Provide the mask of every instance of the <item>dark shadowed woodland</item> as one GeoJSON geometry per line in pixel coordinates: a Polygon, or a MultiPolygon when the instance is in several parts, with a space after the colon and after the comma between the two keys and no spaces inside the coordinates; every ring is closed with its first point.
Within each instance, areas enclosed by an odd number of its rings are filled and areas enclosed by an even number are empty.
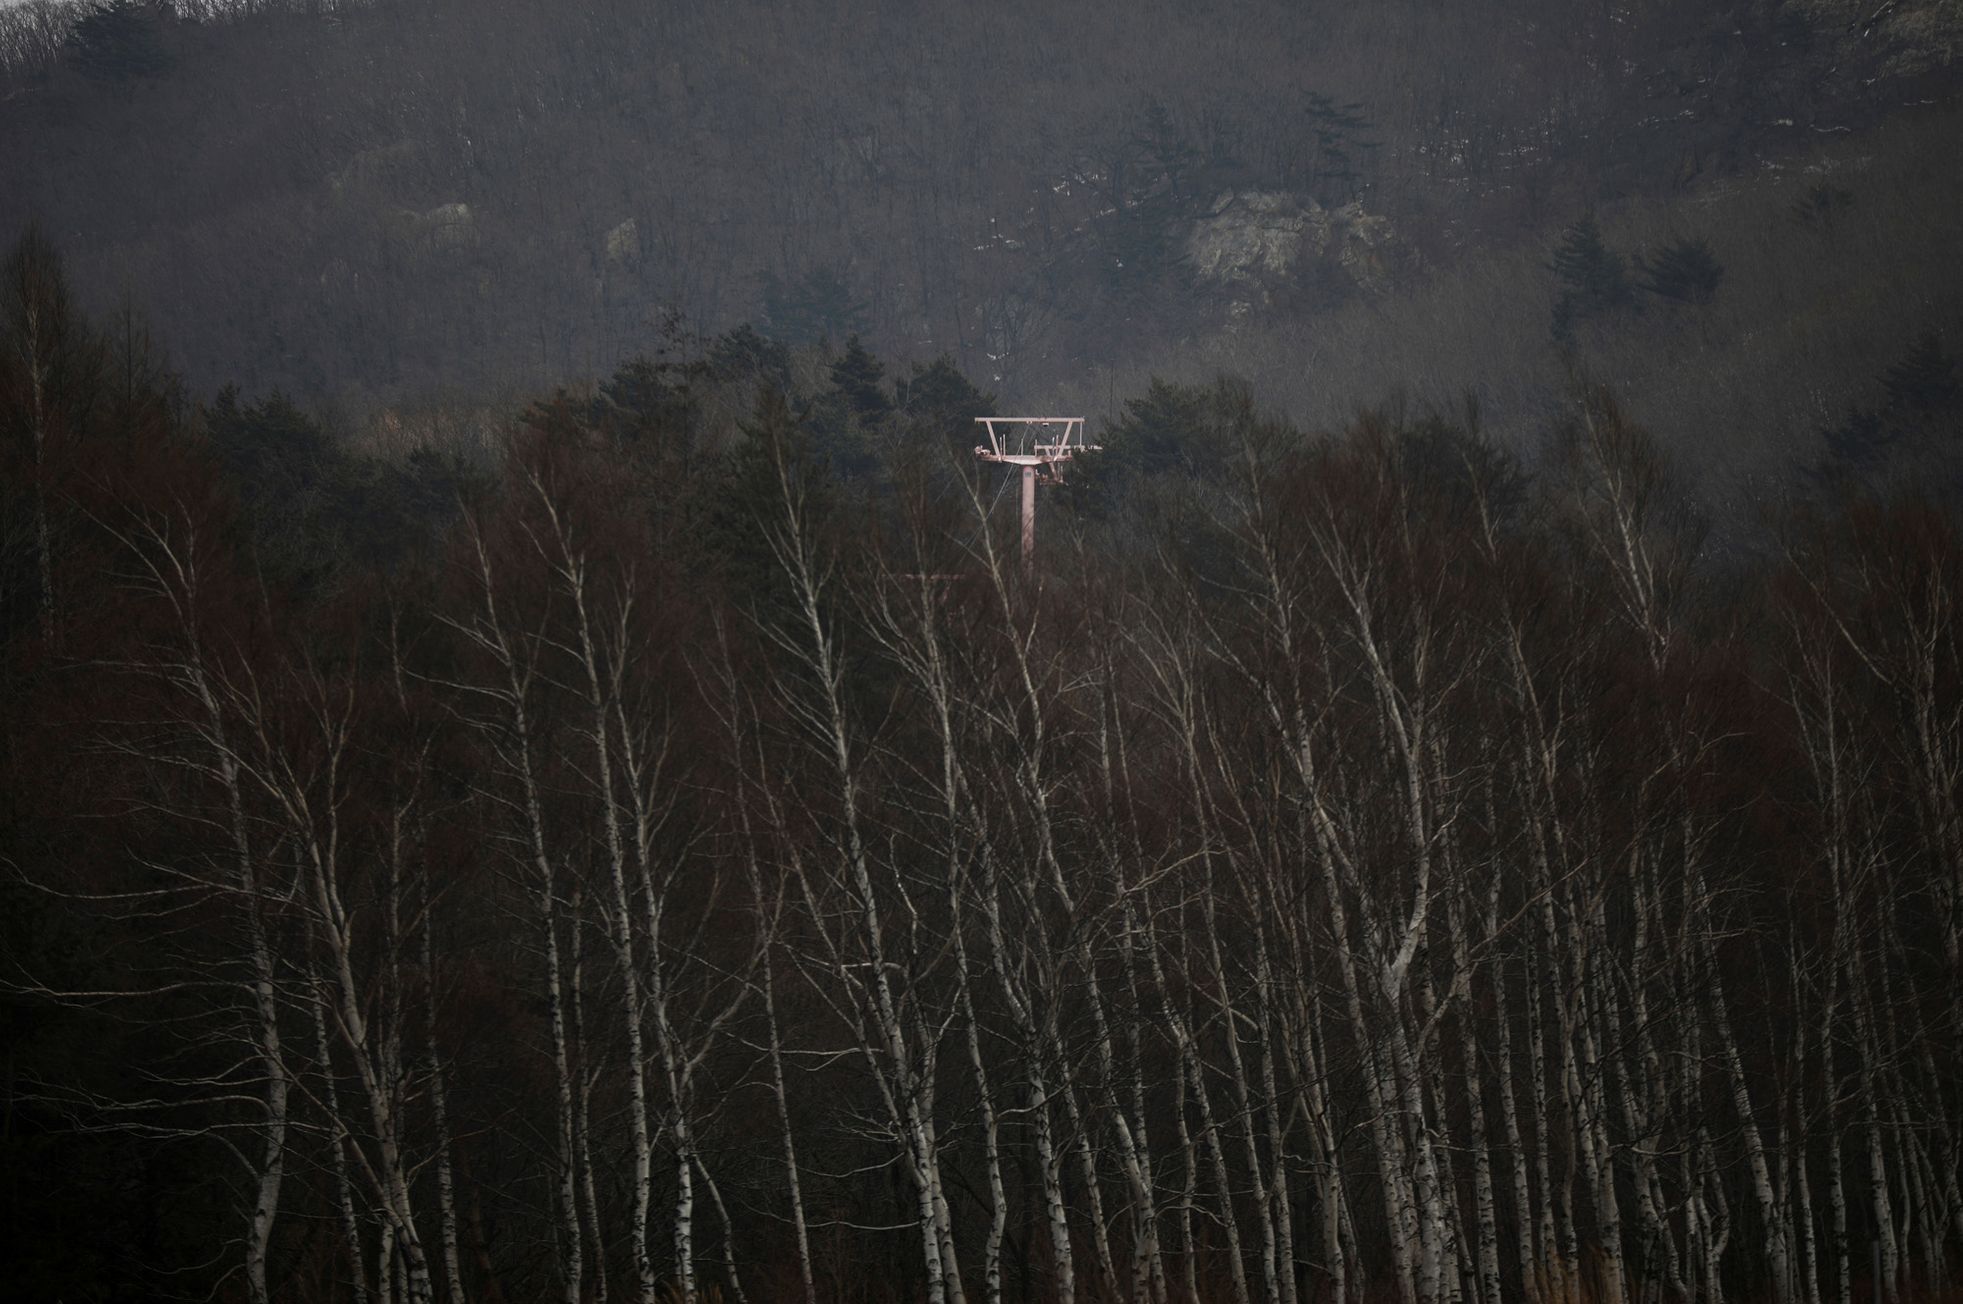
{"type": "Polygon", "coordinates": [[[1024,1303],[1872,1304],[1963,1299],[1963,138],[1954,4],[1499,4],[653,8],[610,3],[50,4],[0,8],[0,805],[0,1300],[1024,1303]],[[1043,409],[1089,415],[1093,443],[1043,495],[1035,564],[1022,563],[1013,485],[974,456],[976,416],[1043,409]]]}

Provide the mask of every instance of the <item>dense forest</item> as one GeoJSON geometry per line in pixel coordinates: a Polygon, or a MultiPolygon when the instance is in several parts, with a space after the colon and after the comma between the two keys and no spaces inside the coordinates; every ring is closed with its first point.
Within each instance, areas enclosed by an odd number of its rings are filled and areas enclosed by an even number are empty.
{"type": "MultiPolygon", "coordinates": [[[[1963,689],[1956,497],[1880,489],[1844,464],[1773,521],[1762,558],[1715,556],[1665,461],[1604,387],[1580,382],[1532,469],[1483,438],[1477,411],[1376,410],[1325,436],[1262,414],[1244,384],[1152,386],[1047,499],[1039,565],[1021,567],[1013,520],[962,438],[992,402],[946,360],[894,375],[856,340],[826,363],[741,329],[626,366],[593,391],[539,401],[496,456],[378,459],[341,449],[292,403],[225,392],[195,404],[129,330],[93,328],[71,301],[54,248],[30,233],[6,267],[0,754],[7,970],[6,1289],[14,1298],[1096,1300],[1911,1299],[1952,1284],[1962,1240],[1963,689]]],[[[1953,468],[1958,383],[1939,352],[1894,373],[1901,411],[1953,468]]]]}
{"type": "Polygon", "coordinates": [[[1963,135],[1953,2],[1508,3],[706,6],[516,0],[28,3],[0,9],[0,1216],[0,1299],[709,1304],[713,1302],[1907,1304],[1963,1289],[1963,135]],[[980,415],[1086,413],[1093,445],[1040,490],[1041,532],[1024,559],[1013,480],[975,456],[980,415]]]}
{"type": "Polygon", "coordinates": [[[27,0],[0,13],[0,239],[36,219],[59,241],[89,302],[143,313],[192,387],[286,393],[344,435],[373,437],[463,411],[481,419],[573,377],[603,378],[675,323],[711,335],[748,323],[793,346],[859,333],[880,355],[924,364],[944,353],[1013,407],[1048,406],[1110,418],[1155,376],[1204,385],[1222,370],[1257,378],[1267,401],[1302,426],[1330,427],[1397,390],[1439,406],[1474,388],[1494,437],[1521,449],[1558,416],[1568,379],[1549,326],[1567,286],[1552,267],[1567,230],[1592,215],[1628,289],[1582,300],[1566,334],[1727,519],[1878,395],[1880,378],[1926,330],[1963,331],[1963,205],[1954,0],[1521,0],[1099,4],[1084,2],[644,5],[623,0],[114,0],[79,11],[67,0],[27,0]],[[1717,267],[1717,283],[1671,279],[1687,249],[1717,267]]]}

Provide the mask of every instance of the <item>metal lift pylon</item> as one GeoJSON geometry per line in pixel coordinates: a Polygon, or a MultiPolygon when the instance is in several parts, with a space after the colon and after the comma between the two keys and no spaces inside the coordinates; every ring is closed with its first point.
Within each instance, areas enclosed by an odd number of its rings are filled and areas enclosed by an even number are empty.
{"type": "Polygon", "coordinates": [[[1009,465],[1020,469],[1021,557],[1025,575],[1033,571],[1036,522],[1036,490],[1039,483],[1054,485],[1062,483],[1064,466],[1077,453],[1097,449],[1084,443],[1084,417],[1012,417],[990,416],[975,419],[988,436],[988,443],[976,445],[975,452],[979,460],[1009,465]]]}

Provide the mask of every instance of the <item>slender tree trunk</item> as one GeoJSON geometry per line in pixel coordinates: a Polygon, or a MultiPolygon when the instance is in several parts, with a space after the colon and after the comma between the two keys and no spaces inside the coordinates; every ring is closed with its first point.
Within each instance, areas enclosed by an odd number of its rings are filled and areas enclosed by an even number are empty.
{"type": "MultiPolygon", "coordinates": [[[[731,760],[737,770],[740,790],[734,801],[746,871],[749,878],[760,946],[760,978],[771,1079],[785,1161],[786,1183],[804,1303],[816,1304],[815,1276],[800,1168],[790,1108],[781,1023],[778,1011],[774,963],[783,901],[781,891],[774,901],[767,900],[755,825],[751,813],[744,707],[726,643],[720,643],[721,709],[730,738],[731,760]]],[[[768,782],[768,775],[758,775],[758,782],[768,782]]]]}
{"type": "MultiPolygon", "coordinates": [[[[1848,1203],[1843,1168],[1843,1141],[1832,1101],[1829,1098],[1827,1120],[1828,1149],[1827,1153],[1829,1196],[1836,1261],[1835,1304],[1852,1304],[1852,1286],[1854,1249],[1849,1233],[1848,1203]]],[[[1830,1075],[1829,1084],[1831,1090],[1833,1080],[1830,1075]]]]}
{"type": "MultiPolygon", "coordinates": [[[[1460,1036],[1461,1079],[1464,1085],[1470,1126],[1469,1143],[1473,1158],[1478,1291],[1481,1304],[1500,1304],[1500,1277],[1498,1219],[1491,1161],[1478,1042],[1467,1007],[1463,1002],[1455,1018],[1460,1036]]],[[[1465,975],[1471,974],[1464,923],[1454,895],[1449,913],[1456,971],[1465,975]]],[[[1504,1022],[1504,991],[1496,1005],[1504,1022]]]]}
{"type": "Polygon", "coordinates": [[[428,888],[429,867],[422,865],[422,899],[421,954],[425,1003],[424,1009],[430,1101],[435,1134],[439,1210],[448,1304],[466,1304],[467,1293],[462,1270],[454,1169],[452,1159],[453,1139],[448,1116],[446,1061],[441,1052],[437,1033],[438,1017],[433,941],[434,909],[428,888]]]}
{"type": "Polygon", "coordinates": [[[1529,959],[1526,976],[1529,1061],[1533,1091],[1536,1181],[1541,1197],[1539,1226],[1542,1258],[1536,1262],[1536,1296],[1565,1300],[1572,1289],[1572,1274],[1579,1263],[1572,1214],[1568,1204],[1569,1188],[1561,1188],[1559,1200],[1553,1176],[1551,1151],[1553,1138],[1548,1107],[1549,1066],[1545,1048],[1545,1027],[1542,1011],[1542,967],[1529,959]]]}
{"type": "MultiPolygon", "coordinates": [[[[1506,980],[1505,962],[1495,959],[1493,972],[1497,996],[1495,1016],[1497,1070],[1496,1074],[1502,1133],[1510,1159],[1516,1242],[1521,1288],[1527,1304],[1539,1304],[1540,1292],[1539,1269],[1543,1259],[1535,1240],[1536,1220],[1528,1156],[1521,1126],[1514,1084],[1516,1068],[1512,1026],[1515,1015],[1506,980]]],[[[1489,906],[1488,935],[1496,912],[1489,906]]],[[[1499,878],[1495,877],[1495,895],[1499,878]]]]}
{"type": "MultiPolygon", "coordinates": [[[[610,739],[609,702],[603,683],[614,684],[595,641],[587,563],[572,541],[569,525],[542,483],[534,486],[555,531],[558,555],[553,564],[573,616],[587,712],[587,739],[592,749],[592,778],[604,835],[608,893],[600,913],[612,948],[620,989],[621,1021],[627,1044],[628,1123],[632,1150],[633,1215],[630,1242],[634,1256],[639,1304],[656,1304],[656,1279],[650,1241],[653,1189],[653,1144],[649,1123],[648,1076],[643,979],[635,941],[634,911],[629,895],[627,866],[610,739]]],[[[682,1252],[692,1235],[685,1222],[676,1222],[677,1271],[682,1304],[695,1304],[692,1260],[682,1252]]],[[[677,1130],[678,1220],[685,1219],[693,1208],[688,1189],[691,1159],[684,1134],[677,1130]]],[[[679,1117],[684,1102],[674,1102],[679,1117]]]]}
{"type": "Polygon", "coordinates": [[[347,1251],[354,1297],[363,1304],[372,1299],[373,1290],[368,1276],[360,1223],[356,1209],[347,1156],[346,1127],[340,1111],[339,1097],[326,1021],[326,995],[317,984],[310,1003],[313,1015],[317,1055],[322,1076],[322,1102],[328,1114],[328,1127],[337,1201],[347,1251]]]}
{"type": "Polygon", "coordinates": [[[860,812],[860,777],[841,691],[841,671],[837,648],[826,618],[825,566],[815,554],[804,496],[780,446],[773,449],[784,517],[773,529],[772,543],[793,593],[801,656],[810,671],[818,701],[812,709],[814,727],[837,789],[844,864],[860,939],[866,950],[864,989],[873,1026],[860,1047],[875,1075],[890,1084],[887,1102],[913,1178],[929,1304],[960,1304],[961,1286],[958,1273],[950,1280],[939,1173],[940,1156],[923,1102],[930,1090],[925,1051],[916,1056],[888,967],[885,931],[860,812]]]}
{"type": "Polygon", "coordinates": [[[270,1249],[283,1186],[292,1084],[283,1053],[279,1022],[280,1006],[274,948],[268,934],[259,864],[247,820],[242,776],[217,689],[209,671],[196,611],[200,600],[197,543],[194,535],[183,550],[166,546],[164,559],[152,563],[152,572],[179,614],[184,658],[175,671],[194,699],[200,717],[198,729],[224,793],[233,882],[246,927],[254,1048],[263,1080],[259,1145],[252,1204],[245,1235],[245,1276],[250,1304],[271,1304],[268,1276],[270,1249]]]}
{"type": "Polygon", "coordinates": [[[602,1067],[588,1062],[592,1043],[586,1013],[584,894],[580,881],[574,878],[567,910],[574,923],[570,933],[568,968],[572,1042],[576,1050],[577,1093],[574,1120],[579,1197],[583,1197],[583,1227],[593,1249],[593,1293],[596,1304],[605,1304],[609,1293],[609,1278],[602,1210],[598,1192],[598,1177],[592,1149],[591,1101],[602,1067]]]}
{"type": "Polygon", "coordinates": [[[1741,1053],[1733,1034],[1715,955],[1708,956],[1707,983],[1716,1032],[1728,1076],[1733,1106],[1738,1115],[1752,1181],[1766,1231],[1767,1261],[1777,1304],[1785,1304],[1793,1298],[1793,1267],[1787,1238],[1787,1214],[1775,1188],[1763,1136],[1755,1118],[1741,1053]]]}
{"type": "MultiPolygon", "coordinates": [[[[1032,1070],[1029,1083],[1030,1093],[1029,1112],[1033,1123],[1035,1148],[1042,1188],[1047,1234],[1050,1242],[1053,1278],[1049,1289],[1059,1304],[1073,1304],[1076,1294],[1074,1264],[1063,1189],[1063,1164],[1055,1140],[1051,1110],[1051,1096],[1041,1072],[1032,1070]]],[[[1032,1060],[1041,1052],[1031,1049],[1032,1060]]]]}
{"type": "Polygon", "coordinates": [[[1177,1207],[1178,1249],[1185,1301],[1198,1301],[1197,1278],[1199,1248],[1194,1229],[1194,1212],[1197,1206],[1200,1164],[1197,1145],[1188,1122],[1187,1081],[1184,1071],[1173,1073],[1175,1095],[1174,1114],[1182,1159],[1182,1184],[1177,1207]]]}
{"type": "Polygon", "coordinates": [[[735,1235],[735,1227],[722,1196],[720,1188],[708,1168],[701,1163],[698,1155],[697,1163],[698,1173],[714,1207],[724,1232],[724,1275],[730,1286],[730,1295],[735,1304],[747,1304],[747,1295],[742,1285],[735,1235]]]}
{"type": "Polygon", "coordinates": [[[543,936],[546,992],[557,1093],[557,1170],[554,1181],[561,1243],[562,1294],[566,1304],[582,1304],[585,1269],[585,1237],[582,1231],[577,1194],[578,1149],[576,1143],[577,1093],[568,1038],[567,1009],[560,950],[556,871],[547,844],[542,802],[536,773],[532,727],[527,705],[532,666],[520,658],[503,625],[498,608],[496,582],[484,539],[473,530],[482,610],[477,619],[462,631],[492,655],[505,681],[492,690],[505,709],[510,736],[503,758],[519,782],[525,841],[538,927],[543,936]]]}

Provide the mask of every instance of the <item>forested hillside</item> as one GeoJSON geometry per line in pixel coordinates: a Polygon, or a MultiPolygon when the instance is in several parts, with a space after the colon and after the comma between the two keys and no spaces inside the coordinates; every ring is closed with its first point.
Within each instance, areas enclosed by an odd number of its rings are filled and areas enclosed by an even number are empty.
{"type": "MultiPolygon", "coordinates": [[[[350,451],[285,399],[189,398],[138,338],[77,311],[50,243],[30,235],[8,262],[0,368],[0,879],[7,1093],[0,1156],[5,1298],[316,1300],[1674,1300],[1944,1299],[1963,1250],[1961,537],[1936,479],[1907,494],[1844,457],[1777,518],[1763,560],[1716,557],[1666,460],[1605,387],[1575,389],[1532,472],[1482,436],[1477,412],[1382,411],[1313,438],[1262,411],[1239,383],[1151,385],[1046,499],[1036,568],[962,436],[993,402],[948,361],[890,370],[856,341],[827,363],[741,329],[546,398],[476,457],[350,451]]],[[[1955,467],[1955,368],[1934,351],[1890,381],[1925,470],[1955,467]]]]}
{"type": "Polygon", "coordinates": [[[1524,449],[1560,404],[1570,346],[1721,493],[1753,474],[1782,474],[1854,408],[1872,407],[1879,378],[1925,329],[1958,330],[1955,47],[1963,20],[1947,0],[1456,4],[944,4],[647,6],[610,0],[410,0],[373,4],[110,4],[79,27],[76,7],[42,0],[0,12],[0,231],[36,218],[62,242],[89,303],[144,313],[195,387],[281,391],[350,430],[392,413],[506,400],[643,355],[668,324],[709,336],[745,322],[792,346],[859,333],[886,355],[924,362],[945,352],[1012,402],[1060,394],[1105,417],[1151,373],[1202,383],[1222,369],[1249,376],[1298,422],[1332,425],[1399,388],[1436,402],[1476,389],[1496,436],[1524,449]],[[1592,216],[1629,272],[1630,291],[1556,338],[1557,254],[1567,228],[1592,216]],[[1708,302],[1653,292],[1643,268],[1688,241],[1722,270],[1708,302]]]}
{"type": "Polygon", "coordinates": [[[1082,4],[219,0],[29,0],[0,10],[0,1300],[930,1304],[1896,1303],[1953,1300],[1963,1285],[1963,193],[1955,0],[1082,4]],[[1033,557],[1023,558],[1013,480],[976,456],[975,417],[1037,410],[1086,415],[1091,449],[1045,480],[1033,557]]]}

